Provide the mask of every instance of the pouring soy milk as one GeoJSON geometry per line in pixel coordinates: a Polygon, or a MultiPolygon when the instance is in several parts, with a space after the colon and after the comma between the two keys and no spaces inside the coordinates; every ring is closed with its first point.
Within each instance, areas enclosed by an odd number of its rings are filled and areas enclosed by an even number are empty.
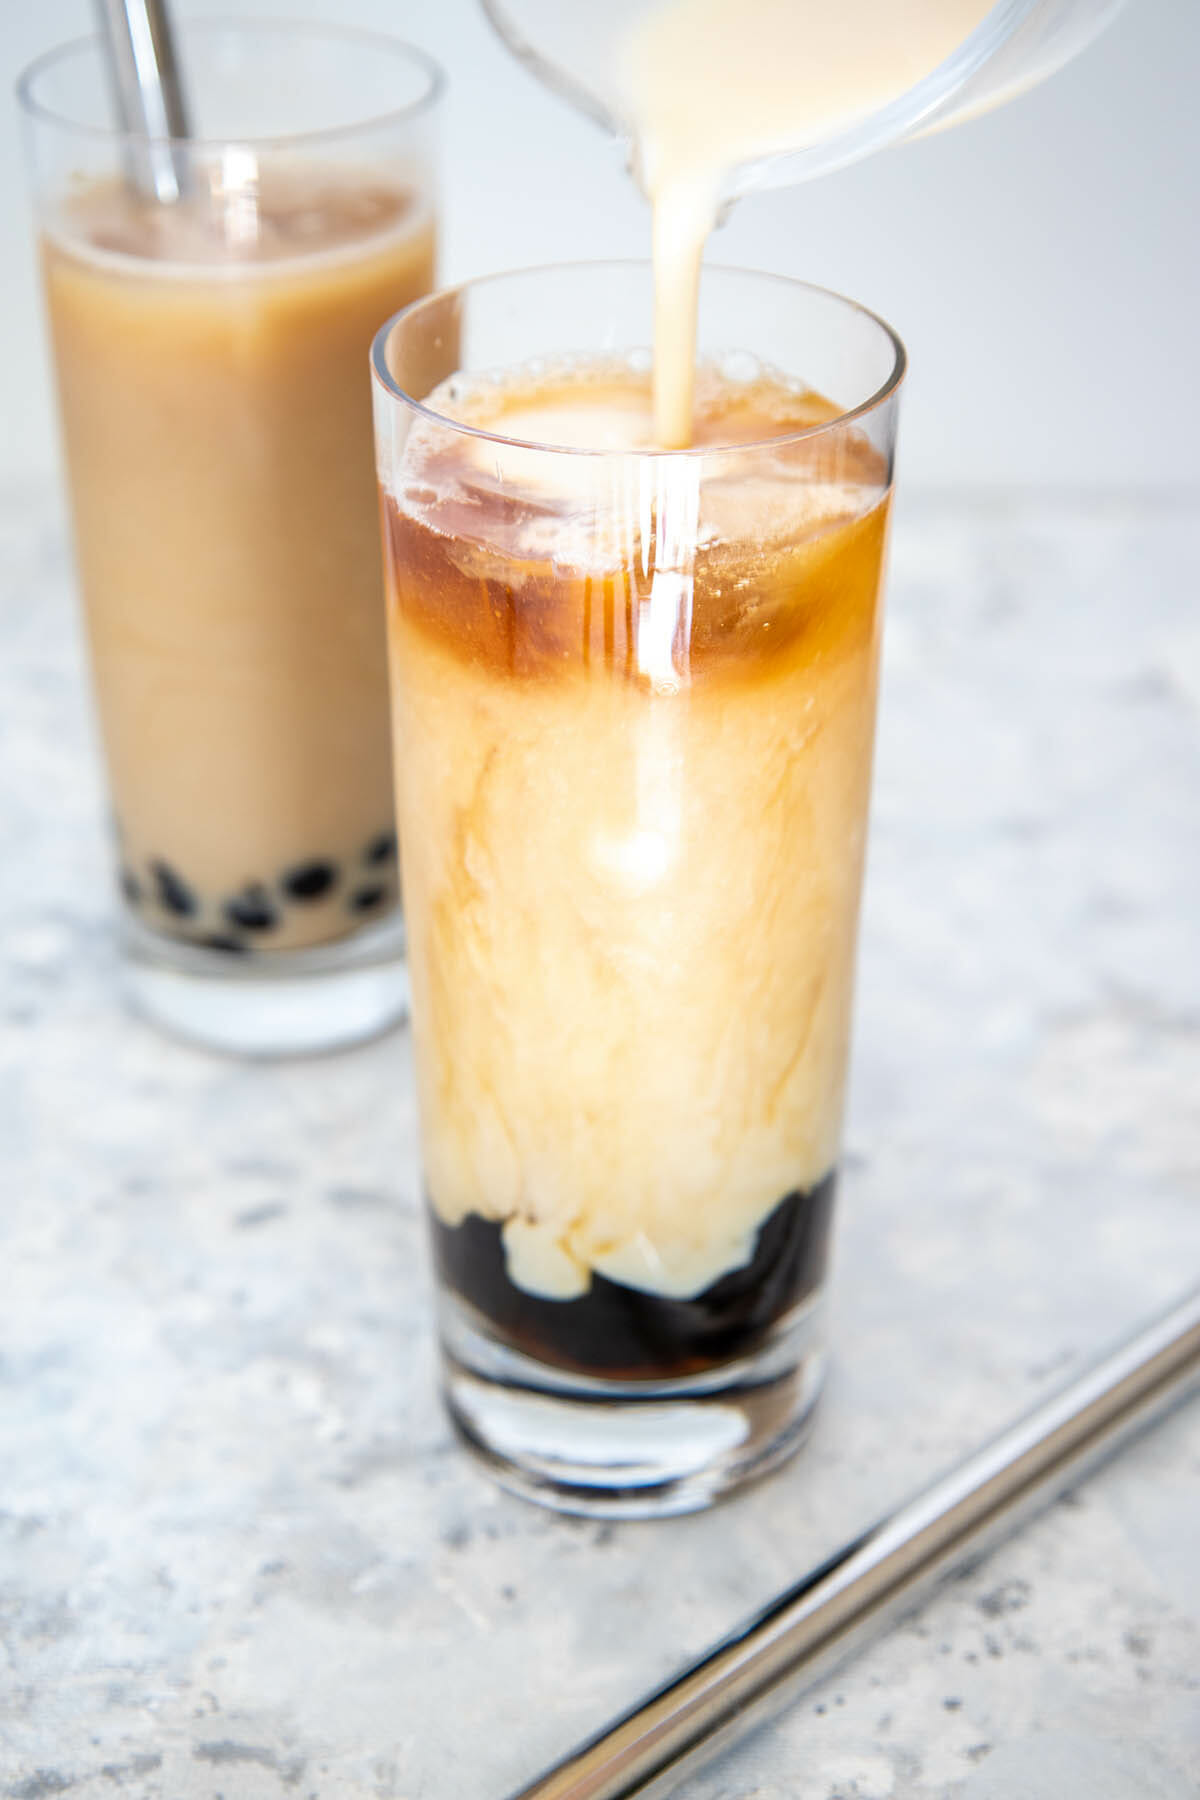
{"type": "Polygon", "coordinates": [[[655,303],[654,409],[656,439],[667,448],[691,442],[698,282],[703,249],[737,168],[833,135],[866,116],[874,115],[933,72],[983,20],[991,0],[838,0],[668,0],[634,23],[622,50],[620,74],[634,131],[639,171],[653,208],[655,303]]]}
{"type": "Polygon", "coordinates": [[[654,416],[656,440],[667,449],[691,443],[698,276],[705,242],[724,205],[750,189],[798,181],[847,164],[885,145],[987,110],[1052,73],[1094,37],[1117,11],[1122,0],[570,0],[483,0],[484,10],[511,49],[547,83],[630,144],[635,168],[652,205],[655,290],[654,416]]]}

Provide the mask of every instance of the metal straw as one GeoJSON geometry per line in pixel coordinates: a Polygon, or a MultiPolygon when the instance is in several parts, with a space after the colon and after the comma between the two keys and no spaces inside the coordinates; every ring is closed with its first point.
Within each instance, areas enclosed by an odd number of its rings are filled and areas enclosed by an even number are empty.
{"type": "Polygon", "coordinates": [[[180,143],[191,135],[182,81],[165,0],[96,0],[120,127],[127,135],[126,176],[131,185],[148,197],[169,205],[179,200],[187,190],[186,156],[180,143]]]}
{"type": "Polygon", "coordinates": [[[687,1775],[840,1663],[893,1612],[911,1609],[919,1590],[1000,1540],[1200,1385],[1200,1291],[1199,1287],[1171,1309],[809,1574],[664,1687],[651,1695],[510,1800],[619,1800],[667,1794],[687,1775]]]}

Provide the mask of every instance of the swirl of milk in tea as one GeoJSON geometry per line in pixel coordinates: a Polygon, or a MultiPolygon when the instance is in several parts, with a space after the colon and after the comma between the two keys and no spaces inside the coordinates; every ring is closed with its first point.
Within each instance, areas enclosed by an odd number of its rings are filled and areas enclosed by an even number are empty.
{"type": "Polygon", "coordinates": [[[783,368],[740,380],[719,356],[696,360],[697,277],[705,240],[739,163],[810,142],[900,94],[942,62],[987,10],[982,0],[823,0],[723,0],[663,0],[626,42],[629,106],[656,221],[654,386],[633,345],[453,375],[427,395],[384,485],[389,618],[414,1044],[426,1176],[442,1280],[491,1329],[541,1361],[629,1377],[686,1373],[750,1348],[820,1290],[839,1145],[871,763],[891,460],[868,435],[836,424],[845,395],[820,396],[783,368]],[[713,452],[704,458],[645,454],[688,444],[713,452]]]}
{"type": "Polygon", "coordinates": [[[932,73],[968,37],[992,8],[991,0],[789,0],[664,0],[642,16],[627,36],[620,63],[625,105],[634,130],[641,178],[652,202],[655,293],[654,431],[663,447],[683,447],[691,442],[698,283],[702,251],[739,166],[819,141],[880,110],[932,73]]]}

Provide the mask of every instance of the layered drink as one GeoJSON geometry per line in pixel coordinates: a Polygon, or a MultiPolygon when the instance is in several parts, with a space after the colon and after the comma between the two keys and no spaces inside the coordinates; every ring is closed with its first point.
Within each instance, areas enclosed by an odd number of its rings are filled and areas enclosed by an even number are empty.
{"type": "Polygon", "coordinates": [[[397,905],[382,595],[366,355],[378,320],[431,286],[435,238],[427,199],[414,184],[382,173],[297,160],[254,167],[253,181],[226,160],[197,170],[189,198],[167,207],[113,179],[86,184],[65,198],[46,225],[43,256],[80,576],[125,899],[145,926],[226,956],[312,946],[342,937],[397,905]]]}
{"type": "Polygon", "coordinates": [[[606,1391],[664,1393],[718,1370],[743,1369],[788,1332],[822,1286],[835,1181],[869,787],[890,470],[888,454],[804,383],[737,356],[699,367],[691,451],[656,455],[648,359],[605,355],[454,378],[432,392],[382,465],[398,793],[423,1149],[438,1266],[453,1322],[517,1355],[524,1381],[596,1379],[606,1391]]]}

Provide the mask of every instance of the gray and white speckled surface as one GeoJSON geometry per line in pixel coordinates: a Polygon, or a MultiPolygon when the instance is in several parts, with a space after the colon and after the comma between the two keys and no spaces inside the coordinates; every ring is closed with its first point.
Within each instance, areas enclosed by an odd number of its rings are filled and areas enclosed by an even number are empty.
{"type": "MultiPolygon", "coordinates": [[[[910,505],[898,520],[848,1154],[833,1296],[834,1370],[812,1443],[784,1473],[712,1514],[656,1526],[605,1527],[553,1518],[494,1492],[453,1444],[436,1402],[407,1040],[402,1034],[344,1056],[262,1068],[222,1061],[158,1038],[118,1008],[104,854],[62,520],[49,492],[0,496],[0,1796],[84,1800],[438,1800],[502,1795],[1197,1276],[1200,1250],[1200,507],[910,505]]],[[[860,1656],[843,1674],[690,1785],[692,1800],[959,1800],[1191,1800],[1200,1790],[1200,1411],[1193,1405],[860,1656]]]]}

